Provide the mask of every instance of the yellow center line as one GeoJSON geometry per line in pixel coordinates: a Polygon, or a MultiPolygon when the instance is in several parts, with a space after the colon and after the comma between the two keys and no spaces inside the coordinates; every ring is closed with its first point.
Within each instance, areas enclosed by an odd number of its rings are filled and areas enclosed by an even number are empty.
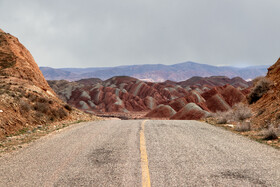
{"type": "Polygon", "coordinates": [[[141,159],[142,177],[142,186],[145,187],[149,187],[151,186],[150,181],[150,177],[148,165],[148,159],[146,147],[145,136],[144,132],[145,124],[145,122],[148,120],[144,120],[141,124],[140,137],[140,145],[141,159]]]}

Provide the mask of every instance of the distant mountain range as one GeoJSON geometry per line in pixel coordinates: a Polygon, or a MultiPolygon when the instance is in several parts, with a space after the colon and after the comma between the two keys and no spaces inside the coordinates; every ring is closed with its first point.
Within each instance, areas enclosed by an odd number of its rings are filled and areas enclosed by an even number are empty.
{"type": "Polygon", "coordinates": [[[242,68],[233,67],[229,66],[214,66],[205,64],[201,64],[193,62],[185,62],[173,65],[153,64],[136,65],[124,66],[110,67],[98,68],[59,68],[57,69],[49,67],[40,67],[41,70],[44,76],[47,80],[62,80],[62,79],[71,81],[83,79],[88,78],[99,78],[103,80],[109,79],[114,76],[129,76],[137,78],[143,80],[155,82],[162,82],[168,80],[175,81],[177,82],[186,80],[194,76],[206,77],[213,76],[226,76],[230,78],[236,77],[240,77],[246,80],[254,78],[258,76],[266,76],[268,66],[253,66],[242,68]]]}

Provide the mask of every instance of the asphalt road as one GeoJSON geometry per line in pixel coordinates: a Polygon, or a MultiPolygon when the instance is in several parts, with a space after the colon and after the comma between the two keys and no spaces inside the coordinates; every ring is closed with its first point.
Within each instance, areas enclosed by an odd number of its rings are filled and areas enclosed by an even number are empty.
{"type": "Polygon", "coordinates": [[[66,128],[59,132],[44,137],[19,151],[0,158],[0,186],[110,186],[126,186],[130,187],[139,186],[231,186],[280,186],[280,151],[273,148],[210,125],[195,121],[169,121],[112,120],[77,124],[66,128]]]}

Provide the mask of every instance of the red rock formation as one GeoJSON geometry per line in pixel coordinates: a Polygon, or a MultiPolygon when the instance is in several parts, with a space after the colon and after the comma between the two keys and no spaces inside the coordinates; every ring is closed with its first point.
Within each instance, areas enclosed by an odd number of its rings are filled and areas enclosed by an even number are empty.
{"type": "Polygon", "coordinates": [[[230,109],[233,105],[242,101],[245,99],[245,95],[242,92],[230,85],[224,85],[226,86],[216,87],[202,94],[202,96],[206,101],[205,103],[208,109],[213,112],[221,111],[225,111],[230,109]]]}
{"type": "MultiPolygon", "coordinates": [[[[167,103],[171,100],[178,97],[184,97],[188,92],[179,86],[175,86],[171,85],[166,86],[162,84],[146,82],[141,81],[134,78],[122,76],[123,77],[114,77],[105,81],[101,83],[96,83],[95,85],[83,84],[79,84],[78,80],[74,85],[76,85],[74,88],[72,83],[69,82],[69,87],[63,85],[63,91],[58,89],[57,89],[61,83],[58,80],[56,86],[55,81],[49,81],[52,86],[61,97],[67,100],[68,103],[77,107],[84,110],[92,110],[98,112],[119,112],[126,111],[124,112],[132,111],[130,112],[139,111],[148,111],[155,108],[159,104],[167,103]]],[[[88,82],[87,80],[83,80],[83,83],[88,82]]]]}
{"type": "Polygon", "coordinates": [[[219,92],[223,97],[226,102],[232,107],[233,105],[242,101],[246,98],[244,94],[239,90],[230,85],[226,85],[222,87],[218,87],[219,91],[219,92]]]}
{"type": "Polygon", "coordinates": [[[272,86],[270,90],[265,94],[255,103],[251,105],[251,106],[253,110],[256,115],[252,118],[253,123],[256,128],[260,128],[267,127],[272,124],[276,125],[279,124],[280,114],[280,86],[279,88],[280,82],[280,57],[277,62],[269,68],[268,69],[267,78],[272,81],[272,86]]]}
{"type": "Polygon", "coordinates": [[[177,112],[180,110],[188,103],[184,97],[180,97],[182,98],[175,99],[170,101],[169,104],[173,109],[177,112]]]}
{"type": "Polygon", "coordinates": [[[154,118],[168,118],[168,119],[176,113],[176,112],[173,108],[168,105],[159,105],[157,108],[151,111],[147,114],[146,115],[145,117],[154,118]]]}
{"type": "Polygon", "coordinates": [[[1,66],[0,72],[0,76],[13,77],[28,81],[32,84],[45,90],[47,90],[53,93],[52,89],[50,88],[34,59],[28,50],[21,44],[17,38],[7,33],[0,31],[0,68],[1,66]]]}
{"type": "MultiPolygon", "coordinates": [[[[24,128],[28,129],[38,125],[55,122],[56,121],[72,119],[78,119],[77,115],[79,112],[67,105],[57,98],[55,94],[46,81],[29,51],[21,44],[17,38],[0,30],[0,111],[0,139],[4,137],[15,133],[19,130],[24,128]]],[[[84,115],[80,115],[81,118],[84,115]]]]}
{"type": "MultiPolygon", "coordinates": [[[[210,86],[205,85],[202,87],[195,85],[185,89],[178,85],[174,82],[168,81],[161,83],[146,82],[133,78],[125,76],[114,77],[100,83],[100,82],[90,86],[83,85],[76,88],[78,90],[63,87],[66,90],[72,90],[72,92],[69,96],[67,102],[75,106],[84,110],[91,110],[97,112],[123,112],[121,111],[129,112],[144,111],[148,112],[152,110],[150,114],[159,117],[162,113],[162,109],[169,110],[165,107],[158,109],[157,106],[161,104],[168,105],[177,112],[181,110],[187,103],[195,103],[202,109],[207,112],[220,110],[224,111],[230,109],[234,103],[238,102],[242,99],[244,99],[244,95],[236,88],[232,86],[216,87],[212,90],[210,90],[210,86]]],[[[60,91],[59,94],[64,94],[67,92],[65,91],[60,91]]],[[[87,80],[83,80],[83,82],[87,82],[87,80]]],[[[64,99],[66,95],[62,95],[64,99]]],[[[162,117],[166,117],[166,113],[162,117]]],[[[199,116],[197,113],[195,116],[199,116]]]]}
{"type": "Polygon", "coordinates": [[[170,118],[170,119],[177,120],[196,120],[200,119],[208,114],[208,112],[207,112],[194,103],[190,103],[183,107],[183,108],[170,118]]]}
{"type": "Polygon", "coordinates": [[[196,76],[184,81],[177,83],[183,87],[197,86],[200,88],[204,87],[205,86],[213,88],[214,87],[218,86],[222,86],[226,84],[229,84],[237,88],[237,87],[246,88],[252,85],[239,77],[235,77],[231,79],[227,77],[223,76],[219,76],[203,77],[198,77],[196,76]]]}

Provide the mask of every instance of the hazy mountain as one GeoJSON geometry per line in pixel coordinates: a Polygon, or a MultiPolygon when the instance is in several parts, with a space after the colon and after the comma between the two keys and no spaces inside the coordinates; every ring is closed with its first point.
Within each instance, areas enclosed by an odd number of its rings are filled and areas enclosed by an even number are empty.
{"type": "Polygon", "coordinates": [[[241,77],[246,80],[248,79],[252,79],[258,76],[262,76],[266,75],[268,66],[253,66],[242,68],[233,67],[227,66],[214,66],[205,64],[201,64],[192,62],[186,62],[172,65],[154,64],[135,65],[127,66],[108,67],[100,68],[63,68],[57,69],[46,67],[41,67],[41,70],[47,80],[59,80],[63,79],[68,80],[77,80],[85,78],[99,78],[104,80],[114,76],[129,76],[144,80],[159,82],[167,80],[176,81],[182,81],[190,78],[194,76],[208,77],[211,76],[226,76],[230,78],[237,77],[241,77]]]}

